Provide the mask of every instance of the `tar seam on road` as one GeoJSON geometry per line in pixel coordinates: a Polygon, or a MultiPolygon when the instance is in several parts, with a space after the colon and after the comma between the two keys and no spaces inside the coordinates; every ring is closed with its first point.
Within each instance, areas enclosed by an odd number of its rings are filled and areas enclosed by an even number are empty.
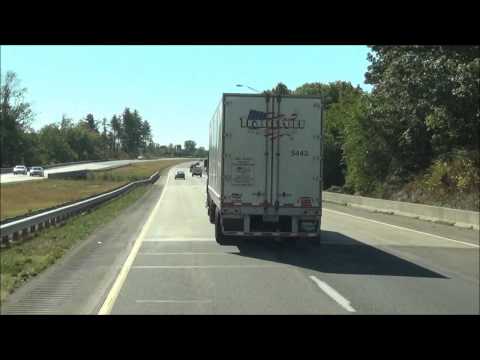
{"type": "Polygon", "coordinates": [[[407,228],[386,223],[362,217],[360,217],[341,212],[333,210],[327,209],[322,209],[325,211],[331,212],[342,215],[347,216],[358,219],[375,223],[388,226],[394,228],[408,231],[441,239],[457,243],[471,247],[478,248],[480,247],[479,245],[474,244],[460,241],[433,234],[415,230],[407,228]]]}
{"type": "Polygon", "coordinates": [[[330,297],[346,310],[350,312],[356,312],[356,310],[351,306],[349,301],[340,294],[334,289],[326,283],[320,280],[314,276],[312,275],[313,276],[309,276],[311,280],[315,282],[320,289],[322,290],[330,297]]]}
{"type": "Polygon", "coordinates": [[[159,208],[164,195],[166,192],[168,184],[170,177],[170,169],[167,175],[167,179],[165,184],[161,195],[158,201],[142,229],[141,233],[136,240],[132,249],[126,261],[122,267],[120,272],[116,279],[114,284],[108,294],[106,299],[99,312],[98,315],[108,315],[111,311],[123,285],[125,281],[129,271],[140,248],[144,237],[151,224],[154,217],[159,208]]]}

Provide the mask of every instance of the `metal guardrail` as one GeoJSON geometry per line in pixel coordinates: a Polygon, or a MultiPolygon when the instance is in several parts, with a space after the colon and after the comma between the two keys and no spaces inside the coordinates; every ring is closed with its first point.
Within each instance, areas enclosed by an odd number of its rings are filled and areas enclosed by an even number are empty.
{"type": "Polygon", "coordinates": [[[151,183],[153,184],[160,177],[159,172],[156,172],[148,179],[131,182],[118,189],[111,191],[61,207],[17,220],[0,225],[0,240],[2,245],[8,245],[10,241],[15,240],[22,236],[36,231],[45,227],[47,228],[51,226],[64,221],[68,218],[76,214],[83,212],[120,195],[140,185],[151,183]]]}

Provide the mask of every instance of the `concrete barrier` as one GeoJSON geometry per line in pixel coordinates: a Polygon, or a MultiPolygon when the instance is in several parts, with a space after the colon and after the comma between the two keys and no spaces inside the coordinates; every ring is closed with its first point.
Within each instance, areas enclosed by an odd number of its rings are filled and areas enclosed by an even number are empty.
{"type": "Polygon", "coordinates": [[[385,200],[366,197],[343,194],[327,192],[323,191],[323,201],[349,206],[362,208],[367,210],[398,215],[403,216],[452,225],[465,228],[469,228],[479,230],[480,212],[462,210],[440,207],[405,202],[385,200]]]}

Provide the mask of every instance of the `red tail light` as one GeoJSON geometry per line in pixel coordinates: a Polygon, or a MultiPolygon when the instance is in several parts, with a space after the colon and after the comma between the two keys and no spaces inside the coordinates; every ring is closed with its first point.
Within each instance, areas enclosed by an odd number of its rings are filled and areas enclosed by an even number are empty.
{"type": "Polygon", "coordinates": [[[309,197],[302,197],[301,199],[300,197],[301,207],[312,207],[312,199],[309,197]]]}

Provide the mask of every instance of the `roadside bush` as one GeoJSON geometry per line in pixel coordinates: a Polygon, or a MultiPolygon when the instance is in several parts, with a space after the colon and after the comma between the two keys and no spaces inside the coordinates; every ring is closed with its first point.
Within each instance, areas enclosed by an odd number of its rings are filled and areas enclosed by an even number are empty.
{"type": "Polygon", "coordinates": [[[392,196],[392,200],[406,201],[427,204],[437,206],[443,206],[468,210],[480,211],[480,155],[478,151],[456,151],[437,158],[428,169],[407,184],[399,191],[392,196]]]}

